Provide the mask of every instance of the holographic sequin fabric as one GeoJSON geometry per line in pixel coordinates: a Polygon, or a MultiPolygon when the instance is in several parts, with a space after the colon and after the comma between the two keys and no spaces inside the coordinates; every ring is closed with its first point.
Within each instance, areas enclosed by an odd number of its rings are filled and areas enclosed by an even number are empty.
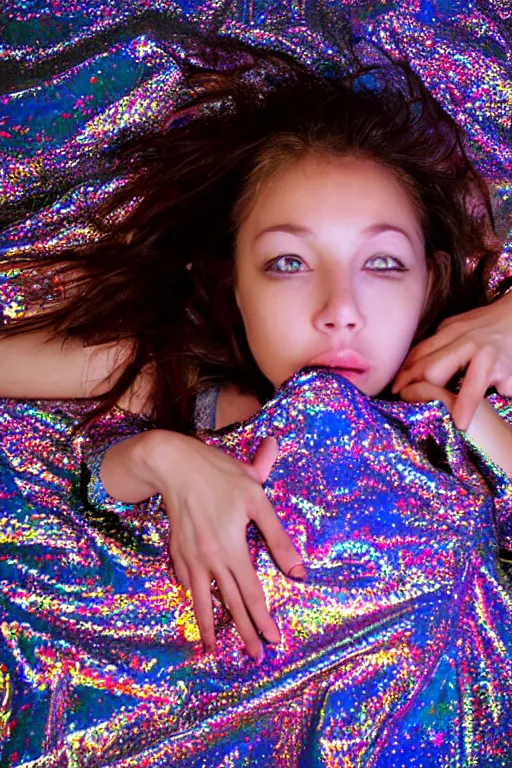
{"type": "MultiPolygon", "coordinates": [[[[400,2],[372,2],[356,0],[138,0],[5,0],[0,7],[0,195],[2,220],[6,225],[0,237],[0,257],[56,251],[94,237],[83,214],[111,192],[113,182],[106,151],[129,136],[140,136],[166,122],[176,104],[187,97],[179,71],[194,32],[212,32],[274,50],[286,51],[325,73],[346,72],[353,62],[347,52],[347,38],[355,38],[361,59],[372,60],[377,46],[391,55],[407,59],[437,99],[464,129],[469,153],[492,186],[496,219],[505,243],[502,263],[491,280],[492,287],[502,273],[509,273],[512,200],[512,20],[509,2],[463,2],[452,0],[404,0],[400,2]]],[[[18,274],[5,269],[0,275],[0,296],[6,322],[59,291],[47,275],[20,287],[18,274]]]]}
{"type": "MultiPolygon", "coordinates": [[[[500,472],[464,443],[439,403],[415,407],[369,400],[335,374],[304,372],[297,375],[258,416],[232,432],[203,438],[240,458],[249,459],[264,434],[276,435],[281,451],[265,490],[309,567],[304,585],[280,575],[255,531],[250,532],[252,555],[283,637],[280,646],[267,646],[259,664],[248,659],[223,607],[215,604],[219,656],[203,656],[188,594],[171,580],[167,558],[167,519],[155,503],[113,508],[87,496],[88,470],[109,442],[148,426],[120,409],[104,417],[82,438],[72,432],[91,404],[2,401],[0,409],[0,595],[0,765],[40,768],[138,768],[351,767],[508,768],[512,763],[512,601],[497,558],[498,547],[512,548],[511,486],[500,472]]],[[[355,33],[361,55],[372,56],[372,45],[409,60],[434,95],[464,129],[468,151],[492,187],[496,221],[505,241],[502,262],[490,285],[510,272],[512,192],[512,15],[507,0],[368,2],[317,0],[211,0],[184,2],[165,0],[6,0],[0,6],[0,199],[3,230],[0,234],[0,305],[6,322],[58,296],[59,284],[38,272],[22,283],[9,258],[55,251],[94,237],[83,215],[108,195],[114,185],[105,151],[129,136],[142,135],[166,121],[174,106],[186,97],[179,69],[195,29],[289,52],[328,74],[351,67],[344,42],[355,33]]],[[[495,395],[494,405],[512,422],[511,404],[495,395]]]]}
{"type": "MultiPolygon", "coordinates": [[[[137,505],[118,514],[86,505],[79,481],[81,460],[89,454],[84,439],[70,439],[71,426],[84,412],[84,404],[34,405],[6,401],[2,410],[1,647],[3,764],[38,767],[222,766],[282,768],[326,766],[476,766],[484,768],[509,767],[512,741],[512,597],[497,558],[497,545],[510,533],[511,489],[508,479],[465,444],[442,405],[433,402],[420,407],[371,400],[333,371],[309,368],[295,375],[256,416],[231,431],[203,434],[203,440],[243,460],[249,460],[263,437],[273,434],[280,452],[264,489],[304,559],[308,574],[303,584],[281,575],[255,529],[249,534],[252,557],[283,638],[278,646],[266,645],[261,661],[249,660],[226,611],[216,603],[217,655],[203,655],[189,595],[171,579],[167,561],[167,521],[163,510],[137,505]]],[[[141,428],[124,413],[112,412],[103,430],[141,428]]]]}

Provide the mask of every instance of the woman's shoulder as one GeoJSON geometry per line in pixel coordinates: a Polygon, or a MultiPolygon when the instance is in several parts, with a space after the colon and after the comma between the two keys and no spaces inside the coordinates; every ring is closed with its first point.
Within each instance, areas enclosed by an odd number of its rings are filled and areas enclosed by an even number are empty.
{"type": "MultiPolygon", "coordinates": [[[[197,431],[208,429],[219,429],[252,416],[262,406],[253,394],[242,392],[236,385],[226,382],[222,384],[213,384],[205,387],[197,394],[194,413],[194,423],[197,431]]],[[[120,409],[128,413],[150,419],[151,394],[153,379],[150,368],[140,373],[131,389],[121,398],[117,404],[120,409]]]]}

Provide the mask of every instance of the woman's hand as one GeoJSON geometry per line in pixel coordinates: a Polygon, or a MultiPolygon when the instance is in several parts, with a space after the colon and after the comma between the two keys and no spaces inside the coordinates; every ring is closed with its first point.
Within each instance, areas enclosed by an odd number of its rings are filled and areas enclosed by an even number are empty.
{"type": "Polygon", "coordinates": [[[277,443],[270,437],[261,444],[252,464],[245,464],[194,438],[160,430],[146,433],[146,444],[142,453],[152,484],[162,494],[170,522],[170,552],[178,579],[191,590],[197,622],[206,650],[215,650],[215,637],[212,606],[211,581],[215,580],[250,655],[258,658],[263,649],[258,630],[269,642],[276,643],[280,640],[279,631],[267,608],[264,593],[251,561],[247,540],[247,526],[251,521],[255,523],[265,539],[271,554],[282,571],[297,578],[305,578],[305,571],[299,555],[288,537],[261,486],[269,474],[277,453],[277,443]]]}
{"type": "Polygon", "coordinates": [[[457,372],[467,370],[459,393],[455,396],[451,410],[455,425],[462,430],[466,431],[488,387],[493,386],[503,395],[512,397],[512,292],[505,296],[491,304],[445,320],[440,326],[435,335],[416,346],[407,357],[393,384],[393,391],[399,393],[404,400],[403,393],[410,384],[424,381],[443,388],[457,372]]]}

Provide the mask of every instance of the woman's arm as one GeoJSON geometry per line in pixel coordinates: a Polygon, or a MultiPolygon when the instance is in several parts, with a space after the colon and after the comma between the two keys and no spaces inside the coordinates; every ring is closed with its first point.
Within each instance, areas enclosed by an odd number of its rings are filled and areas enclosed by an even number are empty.
{"type": "Polygon", "coordinates": [[[508,424],[495,410],[487,400],[482,400],[475,413],[466,432],[467,436],[482,450],[487,454],[492,461],[503,469],[512,478],[512,429],[508,424]]]}
{"type": "Polygon", "coordinates": [[[126,341],[86,347],[80,339],[52,338],[49,332],[39,331],[29,333],[0,335],[0,397],[27,399],[46,399],[91,398],[102,394],[110,389],[131,354],[131,343],[126,341]]]}

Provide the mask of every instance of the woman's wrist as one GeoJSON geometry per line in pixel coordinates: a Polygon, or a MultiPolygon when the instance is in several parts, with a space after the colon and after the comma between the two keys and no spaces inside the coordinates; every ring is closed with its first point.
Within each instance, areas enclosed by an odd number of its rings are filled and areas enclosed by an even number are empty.
{"type": "Polygon", "coordinates": [[[146,484],[148,488],[152,488],[152,494],[161,493],[163,489],[169,482],[171,477],[176,481],[183,475],[183,462],[180,460],[190,441],[196,442],[195,438],[187,436],[168,430],[155,429],[140,435],[140,439],[133,446],[133,459],[134,469],[140,481],[146,484]]]}
{"type": "Polygon", "coordinates": [[[158,430],[150,430],[117,442],[106,452],[100,467],[100,477],[105,490],[108,495],[124,503],[132,504],[145,500],[161,492],[164,478],[163,468],[164,464],[163,454],[170,459],[171,453],[170,446],[174,433],[158,430]]]}

